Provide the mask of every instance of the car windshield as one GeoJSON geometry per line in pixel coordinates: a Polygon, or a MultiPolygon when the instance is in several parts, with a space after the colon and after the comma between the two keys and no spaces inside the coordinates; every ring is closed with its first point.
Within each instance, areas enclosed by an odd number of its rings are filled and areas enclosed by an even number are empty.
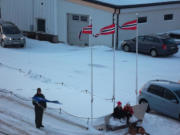
{"type": "Polygon", "coordinates": [[[3,29],[3,33],[6,34],[20,34],[20,30],[15,26],[11,25],[5,25],[1,28],[3,29]]]}
{"type": "Polygon", "coordinates": [[[163,39],[164,43],[167,44],[175,44],[175,41],[173,39],[169,38],[165,39],[163,39]]]}
{"type": "Polygon", "coordinates": [[[180,90],[178,90],[174,92],[178,95],[179,99],[180,97],[180,90]]]}

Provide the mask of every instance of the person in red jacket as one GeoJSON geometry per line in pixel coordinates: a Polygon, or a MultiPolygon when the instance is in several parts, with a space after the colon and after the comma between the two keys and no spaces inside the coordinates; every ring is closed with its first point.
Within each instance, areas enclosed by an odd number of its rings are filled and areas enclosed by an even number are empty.
{"type": "Polygon", "coordinates": [[[130,116],[131,118],[134,112],[133,109],[128,102],[124,107],[123,109],[124,113],[127,118],[127,124],[129,124],[129,122],[130,116]]]}

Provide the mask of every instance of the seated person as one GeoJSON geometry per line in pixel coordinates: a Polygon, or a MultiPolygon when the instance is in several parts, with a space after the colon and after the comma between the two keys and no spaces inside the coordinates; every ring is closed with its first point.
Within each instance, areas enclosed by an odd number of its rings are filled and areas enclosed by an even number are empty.
{"type": "Polygon", "coordinates": [[[124,116],[124,112],[122,107],[122,103],[119,101],[118,100],[117,105],[114,109],[114,111],[112,115],[114,116],[112,117],[119,119],[124,118],[125,114],[124,116]]]}
{"type": "Polygon", "coordinates": [[[134,113],[133,109],[128,102],[124,107],[123,109],[125,117],[127,117],[127,124],[129,124],[129,118],[132,117],[133,113],[134,113]]]}

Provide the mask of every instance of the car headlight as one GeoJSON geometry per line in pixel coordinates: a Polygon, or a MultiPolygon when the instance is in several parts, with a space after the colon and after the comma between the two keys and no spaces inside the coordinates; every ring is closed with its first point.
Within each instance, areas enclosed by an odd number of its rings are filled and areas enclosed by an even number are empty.
{"type": "Polygon", "coordinates": [[[12,38],[11,37],[7,37],[6,40],[10,40],[11,42],[12,38]]]}

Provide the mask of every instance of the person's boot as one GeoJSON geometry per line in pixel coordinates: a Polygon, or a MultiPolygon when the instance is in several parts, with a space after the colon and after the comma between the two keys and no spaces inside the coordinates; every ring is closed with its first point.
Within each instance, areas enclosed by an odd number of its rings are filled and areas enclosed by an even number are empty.
{"type": "Polygon", "coordinates": [[[39,126],[42,127],[44,127],[44,125],[39,126]]]}

